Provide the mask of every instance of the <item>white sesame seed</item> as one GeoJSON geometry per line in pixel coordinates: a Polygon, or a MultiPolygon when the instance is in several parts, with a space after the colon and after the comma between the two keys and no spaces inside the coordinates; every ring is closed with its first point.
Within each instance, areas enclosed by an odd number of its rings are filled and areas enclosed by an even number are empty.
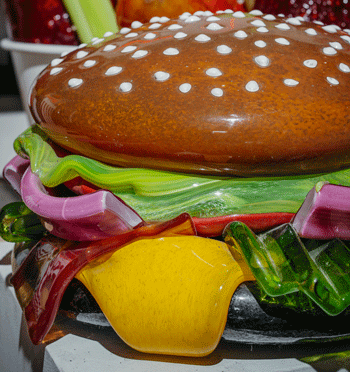
{"type": "Polygon", "coordinates": [[[265,27],[260,27],[256,29],[256,31],[262,33],[266,33],[270,31],[265,27]]]}
{"type": "Polygon", "coordinates": [[[211,22],[219,21],[222,19],[220,18],[215,16],[211,16],[207,18],[206,21],[211,22]]]}
{"type": "Polygon", "coordinates": [[[350,44],[350,36],[345,35],[341,35],[340,38],[341,38],[345,41],[350,44]]]}
{"type": "Polygon", "coordinates": [[[162,52],[164,53],[162,54],[167,55],[175,55],[179,54],[179,50],[175,48],[168,48],[162,52]]]}
{"type": "Polygon", "coordinates": [[[252,25],[256,27],[266,27],[266,25],[263,21],[259,20],[255,20],[251,22],[251,26],[252,25]]]}
{"type": "Polygon", "coordinates": [[[333,25],[325,25],[327,26],[323,26],[322,29],[329,33],[335,33],[337,32],[337,28],[333,25]]]}
{"type": "Polygon", "coordinates": [[[300,20],[296,17],[291,17],[293,18],[288,18],[286,21],[286,22],[291,24],[294,25],[301,25],[301,24],[300,20]]]}
{"type": "Polygon", "coordinates": [[[104,41],[104,38],[96,38],[92,43],[92,45],[95,45],[100,43],[104,41]]]}
{"type": "Polygon", "coordinates": [[[279,13],[277,16],[281,18],[284,18],[286,16],[282,13],[279,13]]]}
{"type": "Polygon", "coordinates": [[[191,89],[192,88],[191,84],[187,83],[183,83],[185,84],[181,84],[179,87],[179,90],[183,93],[188,93],[191,89]]]}
{"type": "Polygon", "coordinates": [[[224,13],[229,14],[233,13],[233,10],[228,8],[229,9],[224,10],[224,13]]]}
{"type": "Polygon", "coordinates": [[[197,12],[193,13],[193,15],[200,16],[204,16],[204,11],[195,11],[197,12]]]}
{"type": "Polygon", "coordinates": [[[119,33],[121,34],[125,34],[131,31],[131,29],[126,27],[122,27],[124,28],[120,29],[119,33]]]}
{"type": "Polygon", "coordinates": [[[343,49],[343,46],[338,42],[329,42],[330,46],[334,48],[339,50],[343,49]]]}
{"type": "Polygon", "coordinates": [[[135,37],[139,35],[135,32],[131,32],[133,33],[129,33],[124,37],[128,38],[135,37]]]}
{"type": "Polygon", "coordinates": [[[224,93],[222,89],[218,88],[215,88],[211,90],[211,94],[214,96],[219,97],[223,96],[223,92],[224,93]]]}
{"type": "Polygon", "coordinates": [[[84,57],[88,55],[88,52],[84,51],[80,50],[82,51],[77,52],[76,57],[78,59],[84,58],[84,57]]]}
{"type": "Polygon", "coordinates": [[[255,56],[254,61],[261,67],[265,67],[269,66],[270,62],[269,58],[265,57],[267,56],[261,55],[256,57],[255,56]]]}
{"type": "Polygon", "coordinates": [[[86,61],[85,61],[83,65],[85,65],[83,66],[89,68],[95,65],[96,63],[96,61],[94,60],[88,60],[86,61]]]}
{"type": "Polygon", "coordinates": [[[292,79],[284,79],[284,84],[291,87],[297,86],[299,83],[299,81],[292,79]]]}
{"type": "Polygon", "coordinates": [[[110,45],[106,45],[103,50],[103,51],[107,51],[106,52],[114,50],[116,47],[117,46],[113,45],[109,44],[110,45]]]}
{"type": "Polygon", "coordinates": [[[185,20],[192,15],[188,12],[186,12],[179,16],[179,19],[184,20],[185,20]]]}
{"type": "Polygon", "coordinates": [[[308,59],[310,60],[306,60],[303,62],[304,66],[308,67],[309,68],[314,68],[316,67],[318,63],[317,61],[313,59],[308,59]]]}
{"type": "Polygon", "coordinates": [[[282,23],[275,26],[275,27],[281,30],[290,30],[290,26],[284,23],[282,23]]]}
{"type": "Polygon", "coordinates": [[[234,36],[240,39],[243,39],[247,37],[248,36],[245,31],[240,30],[236,32],[235,31],[234,36]]]}
{"type": "Polygon", "coordinates": [[[217,77],[222,75],[222,73],[219,69],[215,68],[210,68],[206,70],[206,74],[209,76],[213,77],[217,77]]]}
{"type": "Polygon", "coordinates": [[[81,79],[75,78],[73,78],[68,81],[68,85],[73,88],[80,86],[83,82],[83,80],[81,79]]]}
{"type": "Polygon", "coordinates": [[[148,51],[144,50],[139,50],[135,52],[132,56],[132,58],[136,58],[135,59],[144,57],[145,56],[148,54],[148,51]]]}
{"type": "Polygon", "coordinates": [[[242,11],[238,11],[233,13],[233,17],[238,18],[245,18],[246,16],[242,11]]]}
{"type": "Polygon", "coordinates": [[[191,23],[195,22],[200,21],[200,18],[197,16],[194,15],[187,17],[185,20],[186,23],[191,23]]]}
{"type": "Polygon", "coordinates": [[[144,37],[144,39],[149,40],[154,39],[157,35],[154,33],[147,33],[144,37]]]}
{"type": "Polygon", "coordinates": [[[263,19],[270,21],[274,21],[276,18],[274,15],[268,14],[264,16],[263,19]]]}
{"type": "Polygon", "coordinates": [[[59,55],[62,57],[63,57],[67,56],[70,52],[71,51],[67,51],[63,52],[59,55]]]}
{"type": "Polygon", "coordinates": [[[204,15],[208,17],[209,16],[213,15],[214,14],[210,11],[208,10],[204,12],[204,15]]]}
{"type": "Polygon", "coordinates": [[[59,73],[64,69],[60,67],[56,67],[52,69],[51,68],[50,75],[55,75],[59,73]]]}
{"type": "Polygon", "coordinates": [[[319,25],[323,26],[325,24],[323,22],[319,21],[315,21],[317,20],[313,21],[313,23],[319,25]]]}
{"type": "Polygon", "coordinates": [[[254,43],[257,47],[262,48],[266,47],[267,43],[262,40],[256,40],[258,41],[254,41],[256,42],[254,43]]]}
{"type": "Polygon", "coordinates": [[[154,16],[156,17],[152,17],[149,22],[152,23],[159,22],[160,21],[160,17],[154,16]]]}
{"type": "Polygon", "coordinates": [[[111,76],[119,74],[122,70],[122,67],[118,66],[113,66],[109,68],[105,73],[106,76],[111,76]]]}
{"type": "Polygon", "coordinates": [[[199,42],[207,42],[211,40],[212,39],[208,36],[204,34],[199,34],[196,38],[195,36],[195,40],[199,42]]]}
{"type": "Polygon", "coordinates": [[[171,30],[176,30],[184,28],[180,25],[178,24],[177,24],[173,24],[169,26],[168,29],[171,30]]]}
{"type": "Polygon", "coordinates": [[[216,14],[222,14],[225,12],[223,10],[220,10],[216,11],[216,14]]]}
{"type": "Polygon", "coordinates": [[[107,31],[103,36],[106,38],[114,35],[114,33],[110,31],[107,31]]]}
{"type": "Polygon", "coordinates": [[[257,82],[253,80],[254,81],[250,81],[246,84],[245,89],[250,92],[256,92],[260,89],[258,84],[257,82]]]}
{"type": "Polygon", "coordinates": [[[141,27],[143,24],[141,22],[137,21],[133,21],[131,24],[131,28],[135,29],[141,27]]]}
{"type": "Polygon", "coordinates": [[[312,28],[309,28],[304,31],[309,35],[313,35],[312,36],[318,35],[317,34],[316,30],[312,28]]]}
{"type": "Polygon", "coordinates": [[[253,10],[249,12],[249,14],[257,16],[260,16],[264,14],[259,10],[253,10]]]}
{"type": "Polygon", "coordinates": [[[278,38],[274,40],[279,44],[284,45],[290,45],[290,43],[287,39],[283,38],[278,38]]]}
{"type": "Polygon", "coordinates": [[[51,65],[52,67],[56,66],[65,60],[60,58],[56,58],[51,61],[51,65]]]}
{"type": "Polygon", "coordinates": [[[174,38],[179,39],[185,38],[187,35],[188,34],[181,32],[179,32],[175,34],[174,37],[174,38]]]}
{"type": "Polygon", "coordinates": [[[327,77],[327,81],[332,85],[338,85],[339,83],[339,81],[334,78],[330,77],[327,77]]]}
{"type": "Polygon", "coordinates": [[[325,55],[327,55],[331,56],[337,54],[336,48],[335,50],[333,47],[324,47],[326,48],[322,48],[324,49],[322,50],[325,55]]]}
{"type": "Polygon", "coordinates": [[[226,45],[219,45],[217,48],[218,53],[225,55],[231,53],[232,51],[232,49],[226,45]]]}
{"type": "Polygon", "coordinates": [[[137,47],[135,46],[129,46],[131,45],[127,46],[123,49],[122,48],[121,53],[126,53],[131,52],[137,49],[137,47]]]}
{"type": "Polygon", "coordinates": [[[162,26],[161,23],[154,23],[150,25],[149,28],[150,29],[157,29],[162,26]]]}
{"type": "Polygon", "coordinates": [[[129,82],[124,82],[120,84],[119,89],[122,92],[129,92],[132,88],[132,84],[129,82]]]}
{"type": "Polygon", "coordinates": [[[170,75],[169,73],[161,71],[159,71],[155,73],[154,76],[157,81],[161,81],[162,82],[167,80],[168,78],[169,80],[170,75]]]}
{"type": "Polygon", "coordinates": [[[83,43],[79,45],[78,48],[79,49],[81,49],[85,47],[86,46],[88,45],[85,43],[83,43]]]}
{"type": "Polygon", "coordinates": [[[164,16],[162,16],[161,18],[160,16],[159,22],[164,23],[168,22],[170,19],[168,17],[164,16]]]}
{"type": "Polygon", "coordinates": [[[209,30],[213,31],[217,31],[223,28],[222,26],[214,22],[215,23],[210,23],[206,28],[209,30]]]}
{"type": "Polygon", "coordinates": [[[349,73],[350,71],[350,67],[347,65],[343,63],[341,63],[339,64],[339,68],[342,72],[349,73]]]}

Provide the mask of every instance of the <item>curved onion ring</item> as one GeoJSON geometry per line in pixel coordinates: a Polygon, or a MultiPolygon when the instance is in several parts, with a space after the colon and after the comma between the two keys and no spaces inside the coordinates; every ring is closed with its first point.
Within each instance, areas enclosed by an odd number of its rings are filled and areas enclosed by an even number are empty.
{"type": "Polygon", "coordinates": [[[144,223],[140,216],[120,199],[110,192],[105,190],[101,190],[91,194],[73,197],[56,197],[48,195],[38,176],[33,173],[29,166],[22,177],[21,186],[21,193],[23,201],[33,212],[42,217],[45,223],[45,227],[54,235],[60,237],[70,240],[74,240],[85,241],[102,239],[129,231],[144,223]]]}
{"type": "Polygon", "coordinates": [[[20,193],[25,204],[35,213],[41,217],[44,222],[45,226],[53,235],[70,240],[86,241],[103,239],[108,237],[127,232],[144,223],[140,216],[120,199],[110,192],[105,190],[100,190],[94,193],[87,195],[72,197],[60,197],[50,196],[42,184],[38,176],[31,172],[28,160],[17,156],[4,167],[4,176],[15,190],[20,193]]]}

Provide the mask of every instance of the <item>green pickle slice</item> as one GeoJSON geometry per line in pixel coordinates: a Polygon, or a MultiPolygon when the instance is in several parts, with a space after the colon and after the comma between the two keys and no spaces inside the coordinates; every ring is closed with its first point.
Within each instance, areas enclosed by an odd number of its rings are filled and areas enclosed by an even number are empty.
{"type": "Polygon", "coordinates": [[[258,283],[267,295],[274,297],[287,295],[299,291],[306,295],[327,314],[334,316],[344,311],[350,305],[350,249],[345,243],[338,239],[327,241],[302,241],[291,224],[285,224],[257,236],[244,224],[240,222],[233,222],[225,229],[224,237],[234,255],[241,255],[254,275],[258,283]]]}

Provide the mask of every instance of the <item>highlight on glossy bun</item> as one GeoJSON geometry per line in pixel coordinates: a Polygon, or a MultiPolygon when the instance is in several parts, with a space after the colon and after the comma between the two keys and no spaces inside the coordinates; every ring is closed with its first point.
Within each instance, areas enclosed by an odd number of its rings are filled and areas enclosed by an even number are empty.
{"type": "Polygon", "coordinates": [[[31,108],[34,118],[54,141],[66,149],[107,163],[129,167],[139,167],[226,176],[274,176],[307,173],[330,172],[348,167],[350,163],[350,94],[350,35],[336,26],[304,22],[301,17],[287,18],[265,15],[258,11],[248,13],[236,12],[186,14],[175,20],[160,18],[149,24],[133,23],[131,29],[123,28],[119,34],[95,40],[88,46],[82,45],[75,51],[54,61],[41,73],[31,93],[31,108]]]}

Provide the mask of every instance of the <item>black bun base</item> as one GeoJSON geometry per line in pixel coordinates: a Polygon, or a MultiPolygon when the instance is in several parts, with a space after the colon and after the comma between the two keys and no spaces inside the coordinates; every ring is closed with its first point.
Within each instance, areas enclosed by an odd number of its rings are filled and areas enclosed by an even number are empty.
{"type": "Polygon", "coordinates": [[[325,342],[342,340],[350,337],[350,330],[349,315],[346,313],[333,317],[323,314],[320,309],[318,315],[301,314],[282,312],[275,309],[263,309],[258,302],[252,293],[256,292],[256,288],[253,283],[247,283],[239,286],[231,300],[226,327],[223,335],[223,339],[234,342],[252,344],[286,344],[312,342],[325,342]],[[269,314],[280,312],[281,317],[269,314]]]}

